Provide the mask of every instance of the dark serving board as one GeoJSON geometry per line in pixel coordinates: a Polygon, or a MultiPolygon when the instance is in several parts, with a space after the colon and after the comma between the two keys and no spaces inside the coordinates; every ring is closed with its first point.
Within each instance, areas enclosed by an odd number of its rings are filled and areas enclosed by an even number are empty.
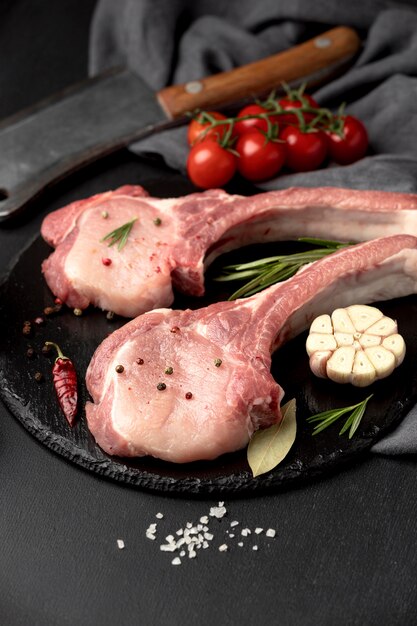
{"type": "MultiPolygon", "coordinates": [[[[120,318],[109,321],[103,312],[91,309],[78,318],[66,307],[56,316],[48,318],[43,326],[36,326],[32,336],[26,338],[22,333],[23,320],[32,320],[43,312],[44,307],[53,304],[53,298],[41,275],[41,262],[51,251],[39,237],[21,255],[1,289],[0,296],[0,394],[10,411],[37,440],[70,461],[94,473],[138,487],[180,494],[221,493],[235,494],[275,489],[330,472],[342,464],[356,459],[385,433],[395,426],[413,405],[417,397],[416,365],[417,361],[417,295],[379,304],[386,314],[397,319],[407,346],[407,355],[402,365],[388,378],[365,389],[358,389],[315,378],[310,372],[305,347],[305,333],[277,351],[273,359],[273,374],[286,392],[284,401],[296,396],[298,430],[296,442],[284,462],[268,474],[253,479],[246,460],[246,451],[225,455],[216,461],[178,465],[147,457],[136,459],[124,459],[108,456],[96,444],[88,430],[82,408],[88,396],[84,381],[86,369],[94,351],[104,337],[126,321],[120,318]],[[71,430],[60,412],[52,385],[51,372],[54,356],[45,356],[40,352],[45,340],[51,340],[60,344],[64,352],[75,362],[80,383],[80,420],[71,430]],[[339,425],[334,426],[312,438],[311,426],[306,423],[306,416],[320,411],[352,404],[366,397],[370,392],[374,393],[360,427],[352,440],[338,435],[339,425]],[[30,344],[36,351],[36,356],[30,360],[25,353],[30,344]],[[44,375],[44,381],[38,384],[33,377],[37,370],[44,375]]],[[[176,308],[197,307],[228,296],[222,284],[214,283],[211,278],[226,260],[223,256],[209,271],[207,278],[207,295],[202,299],[192,299],[178,296],[174,304],[176,308]]],[[[257,258],[288,251],[290,244],[255,246],[226,255],[227,261],[257,258]]]]}

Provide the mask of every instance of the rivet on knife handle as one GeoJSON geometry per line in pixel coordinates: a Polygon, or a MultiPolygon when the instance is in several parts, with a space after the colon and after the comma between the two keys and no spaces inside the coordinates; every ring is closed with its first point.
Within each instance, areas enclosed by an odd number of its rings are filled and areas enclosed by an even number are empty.
{"type": "Polygon", "coordinates": [[[242,67],[181,85],[175,85],[162,89],[158,94],[158,100],[168,116],[172,119],[180,118],[184,113],[200,108],[211,109],[262,94],[266,94],[279,86],[284,81],[288,83],[296,81],[300,83],[305,81],[312,87],[329,80],[332,76],[340,73],[359,51],[361,43],[357,33],[349,27],[339,26],[293,48],[242,67]]]}

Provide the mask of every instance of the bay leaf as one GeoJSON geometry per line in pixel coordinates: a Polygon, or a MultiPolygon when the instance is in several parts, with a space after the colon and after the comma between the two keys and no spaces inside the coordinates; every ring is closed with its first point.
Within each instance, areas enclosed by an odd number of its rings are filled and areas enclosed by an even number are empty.
{"type": "Polygon", "coordinates": [[[296,437],[296,400],[294,398],[281,407],[282,418],[279,424],[275,424],[265,429],[260,429],[253,434],[250,440],[247,451],[247,459],[254,477],[261,475],[273,469],[286,457],[294,442],[296,437]]]}

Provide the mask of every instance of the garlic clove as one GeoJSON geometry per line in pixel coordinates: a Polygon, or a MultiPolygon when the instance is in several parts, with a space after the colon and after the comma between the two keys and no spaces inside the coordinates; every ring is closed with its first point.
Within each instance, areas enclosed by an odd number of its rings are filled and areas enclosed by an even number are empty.
{"type": "Polygon", "coordinates": [[[333,331],[336,332],[354,334],[356,330],[350,318],[346,309],[339,308],[334,311],[331,316],[331,319],[333,327],[333,331]]]}
{"type": "Polygon", "coordinates": [[[394,354],[388,350],[388,349],[381,345],[382,346],[371,347],[365,349],[365,353],[371,362],[375,369],[378,378],[384,378],[391,374],[395,368],[396,362],[394,354]]]}
{"type": "Polygon", "coordinates": [[[329,378],[335,382],[344,383],[350,382],[351,375],[355,354],[355,348],[352,346],[344,346],[335,350],[327,362],[326,370],[329,378]]]}
{"type": "Polygon", "coordinates": [[[356,353],[352,370],[352,376],[351,381],[354,386],[363,387],[370,385],[376,378],[376,371],[372,363],[368,358],[363,350],[356,353]]]}
{"type": "Polygon", "coordinates": [[[330,315],[325,314],[319,316],[315,318],[311,325],[310,330],[311,333],[318,333],[333,334],[333,328],[331,319],[330,315]]]}
{"type": "Polygon", "coordinates": [[[334,332],[334,336],[338,347],[352,345],[354,344],[354,338],[353,334],[347,333],[334,332]]]}
{"type": "Polygon", "coordinates": [[[396,366],[400,365],[405,357],[406,351],[405,343],[403,337],[397,333],[385,338],[382,342],[382,345],[393,353],[395,357],[396,361],[396,366]]]}
{"type": "Polygon", "coordinates": [[[329,334],[315,333],[310,333],[307,339],[306,345],[306,349],[309,356],[316,351],[334,350],[338,347],[335,339],[333,335],[329,334]]]}
{"type": "Polygon", "coordinates": [[[362,334],[358,341],[361,347],[363,348],[380,345],[381,343],[382,338],[380,336],[374,335],[362,334]]]}
{"type": "Polygon", "coordinates": [[[373,335],[378,335],[382,337],[386,337],[393,334],[398,332],[397,321],[385,316],[379,320],[366,329],[366,333],[373,335]]]}
{"type": "Polygon", "coordinates": [[[327,378],[327,363],[333,352],[331,349],[326,351],[317,351],[313,352],[310,358],[309,362],[311,370],[317,377],[322,378],[327,378]]]}
{"type": "Polygon", "coordinates": [[[377,308],[365,305],[350,305],[346,310],[355,328],[355,332],[363,332],[369,328],[373,324],[383,317],[383,313],[377,308]]]}

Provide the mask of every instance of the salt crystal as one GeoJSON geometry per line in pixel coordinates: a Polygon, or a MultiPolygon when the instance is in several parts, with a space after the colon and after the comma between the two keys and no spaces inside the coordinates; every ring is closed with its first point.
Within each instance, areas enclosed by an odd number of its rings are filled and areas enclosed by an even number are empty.
{"type": "Polygon", "coordinates": [[[240,547],[243,547],[244,543],[243,545],[243,542],[238,542],[238,544],[236,544],[240,547]]]}
{"type": "Polygon", "coordinates": [[[232,538],[236,537],[235,536],[235,534],[233,533],[229,533],[229,537],[232,538]]]}
{"type": "Polygon", "coordinates": [[[175,557],[172,561],[171,563],[174,565],[180,565],[181,563],[181,559],[179,557],[175,557]]]}
{"type": "Polygon", "coordinates": [[[176,532],[177,535],[179,536],[183,535],[184,531],[182,528],[180,530],[179,528],[176,532]]]}
{"type": "Polygon", "coordinates": [[[214,535],[212,533],[206,532],[204,534],[204,538],[209,541],[211,541],[213,539],[214,535]]]}
{"type": "Polygon", "coordinates": [[[123,540],[121,539],[117,539],[117,545],[119,549],[124,549],[125,545],[123,540]]]}
{"type": "Polygon", "coordinates": [[[186,528],[190,529],[192,528],[192,524],[191,522],[187,522],[186,524],[186,528]]]}
{"type": "Polygon", "coordinates": [[[166,541],[170,543],[174,542],[175,540],[173,535],[169,535],[165,537],[166,541]]]}
{"type": "Polygon", "coordinates": [[[258,527],[255,529],[255,533],[258,534],[259,534],[263,532],[263,528],[258,527]]]}
{"type": "Polygon", "coordinates": [[[219,519],[223,517],[226,513],[226,508],[223,506],[219,507],[211,507],[210,510],[210,516],[215,517],[219,519]]]}
{"type": "Polygon", "coordinates": [[[232,521],[230,524],[231,527],[234,527],[238,525],[240,523],[237,521],[232,521]]]}
{"type": "Polygon", "coordinates": [[[251,535],[251,533],[250,529],[246,528],[245,528],[241,530],[241,535],[245,537],[247,537],[250,533],[251,535]]]}
{"type": "Polygon", "coordinates": [[[203,548],[203,549],[207,549],[209,547],[209,543],[207,541],[203,541],[203,543],[198,545],[198,548],[201,544],[203,548]]]}
{"type": "Polygon", "coordinates": [[[207,524],[209,521],[209,520],[208,516],[203,516],[200,518],[200,522],[203,524],[207,524]]]}
{"type": "Polygon", "coordinates": [[[259,550],[258,549],[258,546],[257,545],[253,545],[252,549],[255,551],[259,550]]]}
{"type": "Polygon", "coordinates": [[[178,547],[174,544],[161,544],[160,547],[160,549],[161,551],[174,552],[177,548],[178,547]]]}
{"type": "Polygon", "coordinates": [[[228,548],[227,544],[221,544],[223,545],[219,546],[219,551],[222,552],[227,551],[228,549],[228,548]]]}
{"type": "Polygon", "coordinates": [[[269,528],[266,532],[266,536],[269,537],[275,537],[276,533],[275,529],[269,528]]]}
{"type": "Polygon", "coordinates": [[[152,533],[148,531],[146,531],[146,537],[151,540],[155,540],[156,538],[156,536],[152,533]]]}
{"type": "Polygon", "coordinates": [[[180,557],[184,557],[186,554],[186,553],[183,549],[180,553],[180,557]]]}
{"type": "Polygon", "coordinates": [[[159,519],[163,519],[164,515],[160,512],[158,512],[155,517],[159,519]]]}

